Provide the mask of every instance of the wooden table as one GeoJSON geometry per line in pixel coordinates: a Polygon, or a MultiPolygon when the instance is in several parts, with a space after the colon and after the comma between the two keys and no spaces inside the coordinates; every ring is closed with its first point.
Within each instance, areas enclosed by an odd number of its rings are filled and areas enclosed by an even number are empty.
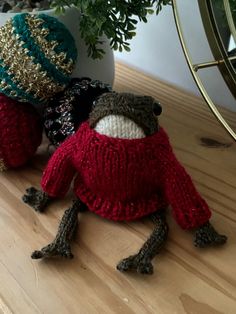
{"type": "MultiPolygon", "coordinates": [[[[21,197],[27,187],[31,185],[39,186],[42,170],[48,157],[45,143],[29,165],[18,171],[10,171],[0,175],[0,313],[32,314],[37,313],[57,314],[72,313],[90,314],[97,313],[146,313],[229,314],[236,314],[236,183],[236,145],[221,127],[209,111],[203,100],[132,70],[119,63],[116,68],[115,90],[129,91],[152,95],[161,101],[164,111],[159,121],[168,132],[176,154],[191,175],[198,189],[213,210],[212,222],[219,231],[228,235],[228,244],[223,248],[197,249],[192,244],[193,234],[180,229],[169,214],[168,218],[170,229],[169,240],[163,252],[154,260],[155,272],[153,276],[145,276],[134,274],[122,274],[114,268],[119,260],[137,251],[151,231],[151,223],[147,220],[131,223],[113,223],[102,219],[90,213],[84,213],[80,218],[80,227],[73,249],[75,257],[72,261],[56,259],[41,261],[31,260],[30,255],[33,250],[40,248],[51,241],[56,233],[58,222],[64,211],[71,201],[71,194],[66,199],[53,204],[45,214],[38,214],[22,203],[21,197]]],[[[226,112],[235,126],[236,116],[226,112]]]]}

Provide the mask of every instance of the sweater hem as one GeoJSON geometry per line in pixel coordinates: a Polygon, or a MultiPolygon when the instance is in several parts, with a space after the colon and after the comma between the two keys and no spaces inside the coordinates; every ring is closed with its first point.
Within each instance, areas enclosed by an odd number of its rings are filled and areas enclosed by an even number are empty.
{"type": "Polygon", "coordinates": [[[100,216],[109,220],[118,221],[129,221],[136,220],[143,217],[147,216],[155,212],[168,207],[168,204],[157,195],[155,195],[150,199],[141,199],[133,201],[124,201],[126,202],[118,201],[111,201],[107,199],[99,197],[92,192],[81,184],[82,185],[77,186],[76,190],[74,191],[76,195],[84,204],[88,206],[89,210],[100,216]]]}

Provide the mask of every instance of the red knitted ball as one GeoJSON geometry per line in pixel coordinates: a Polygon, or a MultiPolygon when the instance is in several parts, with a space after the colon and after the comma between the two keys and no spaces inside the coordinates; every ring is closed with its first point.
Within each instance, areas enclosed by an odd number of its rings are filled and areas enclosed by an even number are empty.
{"type": "Polygon", "coordinates": [[[24,165],[35,153],[42,140],[42,125],[40,117],[35,108],[31,104],[18,102],[9,98],[2,94],[0,94],[0,172],[8,168],[15,168],[24,165]]]}

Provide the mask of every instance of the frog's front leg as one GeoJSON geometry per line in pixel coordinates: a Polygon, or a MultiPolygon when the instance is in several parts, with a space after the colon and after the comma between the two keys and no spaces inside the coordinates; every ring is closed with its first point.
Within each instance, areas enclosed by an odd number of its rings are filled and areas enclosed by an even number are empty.
{"type": "Polygon", "coordinates": [[[216,246],[225,244],[227,240],[227,237],[218,233],[211,224],[210,222],[207,222],[196,230],[194,242],[194,245],[201,248],[209,246],[216,246]]]}
{"type": "Polygon", "coordinates": [[[38,212],[43,212],[48,205],[52,200],[52,198],[46,193],[33,187],[29,187],[31,188],[26,189],[26,194],[24,194],[22,198],[23,202],[27,204],[33,208],[38,212]]]}
{"type": "Polygon", "coordinates": [[[31,256],[34,259],[38,259],[42,258],[47,257],[59,256],[67,258],[73,258],[73,253],[72,255],[70,244],[77,230],[78,224],[78,217],[77,219],[78,212],[81,212],[85,210],[85,206],[80,200],[76,200],[70,208],[66,210],[60,222],[57,234],[53,242],[44,247],[40,250],[34,251],[31,256]]]}
{"type": "Polygon", "coordinates": [[[160,212],[162,213],[157,212],[157,213],[151,215],[151,218],[155,226],[153,231],[148,239],[144,244],[137,254],[131,256],[122,260],[118,263],[117,268],[120,271],[126,271],[133,270],[139,273],[144,274],[153,274],[153,266],[151,262],[154,257],[158,254],[166,241],[168,234],[168,226],[165,217],[165,212],[160,212]]]}

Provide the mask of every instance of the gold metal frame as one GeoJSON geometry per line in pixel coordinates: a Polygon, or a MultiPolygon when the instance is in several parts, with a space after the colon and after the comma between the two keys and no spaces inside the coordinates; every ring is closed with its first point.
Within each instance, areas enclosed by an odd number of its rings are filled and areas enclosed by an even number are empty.
{"type": "MultiPolygon", "coordinates": [[[[203,64],[194,65],[192,61],[188,50],[185,42],[181,25],[180,20],[177,4],[177,0],[172,0],[173,13],[174,15],[177,30],[183,51],[188,65],[194,79],[201,93],[207,104],[215,116],[221,124],[224,127],[234,140],[236,140],[236,134],[222,116],[211,99],[204,86],[200,78],[197,73],[197,70],[204,67],[216,65],[220,67],[221,64],[225,64],[226,62],[225,58],[220,55],[216,58],[216,61],[203,63],[203,64]]],[[[200,0],[200,2],[207,2],[207,0],[200,0]]]]}

